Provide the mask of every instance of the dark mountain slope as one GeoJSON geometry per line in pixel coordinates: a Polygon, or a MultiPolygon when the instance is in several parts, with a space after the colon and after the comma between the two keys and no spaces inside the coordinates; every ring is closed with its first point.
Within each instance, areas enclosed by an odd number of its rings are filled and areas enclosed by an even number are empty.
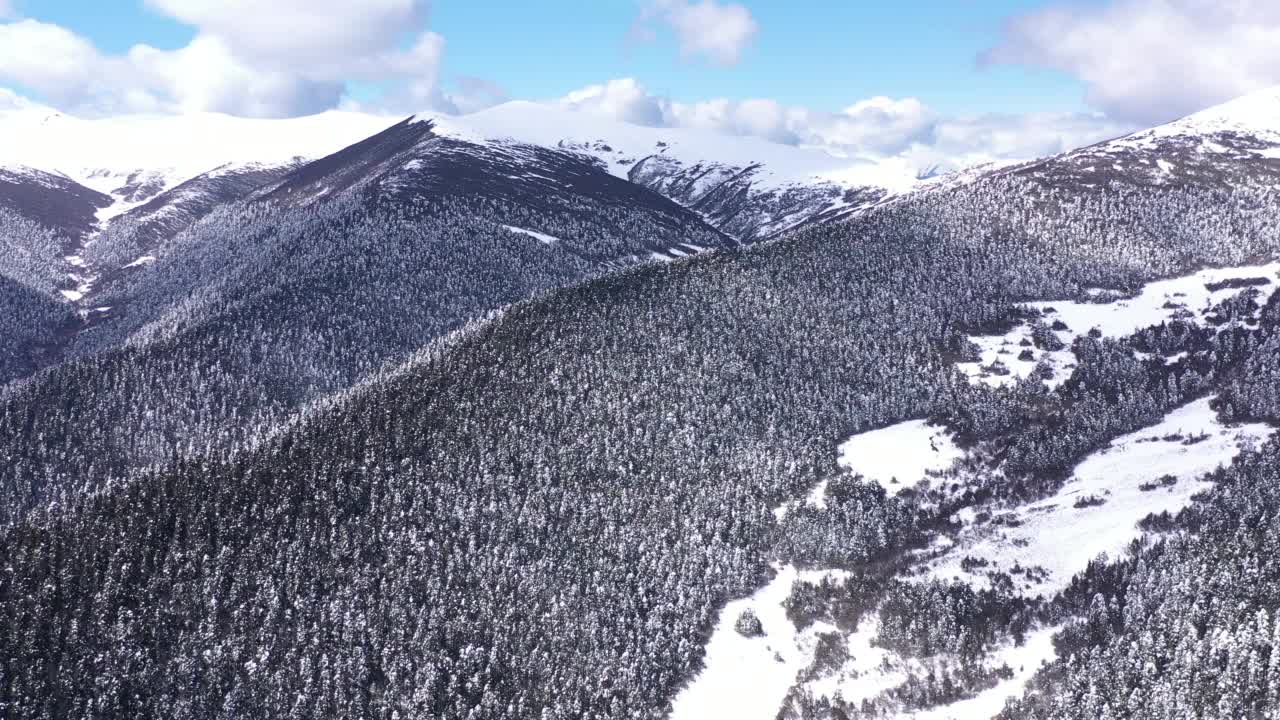
{"type": "Polygon", "coordinates": [[[293,166],[234,166],[216,169],[190,179],[153,197],[146,202],[111,220],[86,255],[103,271],[98,280],[99,291],[119,280],[119,275],[139,267],[131,264],[144,257],[152,257],[164,243],[221,207],[237,203],[263,187],[282,178],[293,166]]]}
{"type": "MultiPolygon", "coordinates": [[[[655,251],[681,247],[684,253],[733,243],[691,213],[655,194],[605,174],[577,158],[552,151],[533,153],[550,176],[524,176],[530,158],[481,153],[459,142],[430,137],[430,124],[405,122],[351,150],[297,170],[254,199],[217,207],[279,171],[209,173],[158,197],[114,222],[84,253],[98,277],[83,304],[83,321],[54,336],[76,360],[6,394],[14,418],[50,401],[62,406],[61,418],[39,417],[60,440],[51,444],[23,430],[10,440],[21,449],[0,479],[15,495],[0,513],[10,518],[43,499],[97,486],[107,478],[182,453],[236,446],[307,402],[349,384],[496,307],[650,258],[655,251]],[[324,193],[304,191],[309,183],[331,188],[324,193]],[[70,385],[81,389],[69,397],[62,390],[70,385]],[[86,466],[81,453],[99,458],[86,466]],[[332,189],[340,176],[346,189],[332,189]],[[30,464],[16,457],[43,458],[30,464]]],[[[36,369],[25,363],[15,376],[36,369]]]]}
{"type": "Polygon", "coordinates": [[[77,323],[77,316],[58,291],[69,286],[69,279],[60,272],[64,265],[62,255],[67,239],[65,235],[6,209],[0,207],[0,384],[29,373],[55,360],[61,344],[77,323]]]}
{"type": "MultiPolygon", "coordinates": [[[[317,229],[336,222],[334,213],[348,213],[347,224],[360,224],[373,215],[418,217],[428,205],[493,203],[492,221],[524,229],[553,228],[544,233],[564,240],[554,248],[602,265],[633,262],[687,241],[702,247],[732,246],[732,240],[710,228],[700,217],[655,193],[613,177],[575,155],[535,147],[514,151],[434,136],[431,123],[407,120],[326,158],[291,169],[215,171],[173,189],[115,222],[85,254],[101,276],[90,304],[113,307],[113,317],[128,314],[135,319],[124,326],[129,332],[139,327],[138,318],[152,319],[172,302],[134,303],[138,295],[167,289],[185,296],[202,294],[208,283],[219,284],[239,271],[256,272],[260,267],[255,248],[231,242],[214,277],[194,278],[183,266],[201,262],[187,253],[211,253],[215,235],[275,234],[274,226],[290,225],[290,232],[305,232],[306,208],[317,208],[317,229]],[[217,206],[224,211],[199,228],[191,220],[206,217],[217,206]],[[253,191],[247,203],[233,202],[253,191]],[[180,238],[174,230],[192,228],[180,238]]],[[[122,330],[107,328],[107,335],[119,336],[122,330]]],[[[483,259],[471,254],[468,263],[483,259]]]]}
{"type": "Polygon", "coordinates": [[[70,239],[80,238],[96,229],[97,221],[95,212],[112,204],[112,199],[108,196],[85,187],[63,176],[25,167],[0,167],[0,209],[6,209],[64,234],[70,239]]]}
{"type": "MultiPolygon", "coordinates": [[[[281,182],[257,194],[258,199],[285,204],[304,204],[357,187],[404,203],[413,198],[487,198],[540,211],[561,211],[567,199],[599,208],[623,208],[652,214],[656,222],[670,229],[705,225],[696,214],[655,192],[613,176],[578,154],[530,145],[504,145],[473,143],[435,135],[432,123],[410,118],[371,138],[291,172],[281,182]]],[[[583,220],[591,219],[584,207],[583,220]]]]}
{"type": "Polygon", "coordinates": [[[7,497],[0,512],[10,518],[42,500],[81,492],[133,468],[205,449],[237,447],[306,402],[338,390],[497,307],[605,272],[608,267],[590,257],[613,243],[624,253],[631,243],[667,246],[702,235],[655,231],[645,215],[599,210],[585,226],[573,214],[527,216],[520,207],[462,203],[369,205],[357,196],[292,210],[253,205],[236,212],[215,213],[175,240],[181,247],[96,300],[112,308],[102,321],[77,337],[72,349],[81,357],[0,395],[12,461],[0,473],[7,497]],[[562,239],[549,244],[505,228],[495,217],[552,232],[562,239]],[[51,402],[61,408],[55,415],[38,410],[51,402]]]}
{"type": "Polygon", "coordinates": [[[0,384],[29,374],[58,360],[65,338],[76,330],[78,318],[67,304],[0,273],[0,384]]]}

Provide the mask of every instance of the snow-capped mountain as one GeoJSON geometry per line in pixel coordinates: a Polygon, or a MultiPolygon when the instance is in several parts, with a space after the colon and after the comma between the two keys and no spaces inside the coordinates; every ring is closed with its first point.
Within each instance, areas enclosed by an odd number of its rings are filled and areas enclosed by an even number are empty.
{"type": "Polygon", "coordinates": [[[78,119],[39,105],[0,112],[0,133],[22,141],[0,144],[0,167],[24,165],[64,177],[113,199],[110,205],[100,208],[99,219],[107,220],[193,178],[220,168],[224,172],[243,166],[276,167],[325,156],[373,134],[394,122],[394,118],[337,111],[286,120],[260,120],[205,113],[176,116],[127,116],[98,119],[78,119]]]}
{"type": "MultiPolygon", "coordinates": [[[[915,174],[906,166],[837,157],[821,149],[792,147],[762,140],[691,129],[643,127],[540,103],[512,102],[462,117],[427,113],[413,119],[431,124],[437,136],[470,145],[480,157],[508,155],[531,162],[540,148],[578,156],[614,177],[648,188],[694,211],[725,232],[745,242],[766,238],[853,206],[858,207],[915,186],[915,174]]],[[[399,118],[350,112],[333,112],[287,120],[256,120],[212,114],[79,119],[37,105],[0,113],[0,131],[25,141],[0,147],[0,167],[27,166],[63,177],[110,198],[110,204],[92,206],[98,220],[108,221],[194,179],[216,172],[219,177],[295,166],[337,152],[396,124],[399,118]]],[[[530,167],[529,172],[545,174],[553,169],[530,167]]],[[[194,187],[186,187],[183,196],[190,201],[194,187]]],[[[214,203],[230,199],[219,193],[214,203]]]]}
{"type": "Polygon", "coordinates": [[[335,146],[303,121],[155,120],[157,151],[129,120],[88,126],[61,116],[31,130],[46,159],[14,150],[0,189],[0,634],[0,705],[8,716],[583,718],[945,718],[1264,717],[1279,705],[1280,523],[1280,204],[1275,169],[1277,91],[1246,98],[1153,130],[1045,159],[918,181],[912,172],[756,141],[610,123],[553,108],[516,103],[462,118],[425,115],[383,123],[335,146]],[[62,131],[79,153],[48,144],[62,131]]]}
{"type": "Polygon", "coordinates": [[[1280,182],[1280,88],[1270,88],[1225,103],[1160,126],[1042,160],[1007,168],[1002,171],[1040,179],[1044,182],[1060,186],[1075,184],[1093,188],[1115,182],[1134,185],[1223,187],[1242,183],[1268,185],[1280,182]]]}
{"type": "Polygon", "coordinates": [[[98,209],[111,205],[113,198],[78,183],[64,175],[17,164],[6,166],[0,165],[0,206],[21,214],[48,227],[60,230],[74,237],[90,231],[96,226],[98,209]]]}
{"type": "Polygon", "coordinates": [[[615,176],[645,186],[701,214],[715,226],[745,242],[768,238],[851,206],[863,207],[889,194],[911,190],[917,183],[916,173],[904,165],[836,156],[823,149],[795,147],[758,139],[687,128],[658,128],[635,125],[541,103],[512,102],[462,117],[424,115],[419,118],[432,121],[441,135],[493,148],[532,146],[557,149],[584,156],[615,176]]]}
{"type": "Polygon", "coordinates": [[[698,214],[658,192],[606,171],[599,163],[579,152],[536,144],[474,141],[446,128],[442,133],[435,119],[411,118],[330,156],[294,169],[277,183],[264,186],[253,199],[295,205],[318,201],[349,191],[365,191],[403,203],[415,198],[481,198],[514,203],[536,210],[548,211],[570,209],[583,201],[651,213],[657,223],[670,228],[705,224],[698,214]]]}

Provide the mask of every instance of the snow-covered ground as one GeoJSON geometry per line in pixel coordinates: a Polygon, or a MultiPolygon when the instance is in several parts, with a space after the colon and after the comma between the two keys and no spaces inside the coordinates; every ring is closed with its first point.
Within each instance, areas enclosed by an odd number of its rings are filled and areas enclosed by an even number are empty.
{"type": "Polygon", "coordinates": [[[821,622],[799,633],[786,615],[783,605],[797,579],[815,581],[840,573],[812,571],[801,572],[792,566],[782,566],[769,584],[751,596],[728,603],[721,613],[712,637],[706,646],[705,667],[674,700],[671,720],[773,720],[788,691],[795,683],[797,674],[811,663],[817,634],[834,628],[821,622]],[[746,638],[734,628],[742,613],[749,609],[759,617],[764,635],[746,638]]]}
{"type": "Polygon", "coordinates": [[[1069,327],[1060,337],[1071,339],[1095,327],[1106,337],[1124,337],[1144,328],[1190,314],[1190,319],[1203,324],[1207,310],[1241,292],[1241,288],[1223,288],[1211,290],[1209,286],[1232,280],[1264,278],[1270,281],[1256,287],[1260,294],[1259,302],[1264,305],[1280,283],[1280,262],[1263,265],[1203,270],[1187,276],[1147,284],[1137,297],[1102,304],[1069,302],[1030,302],[1029,307],[1042,311],[1047,321],[1060,320],[1069,327]]]}
{"type": "Polygon", "coordinates": [[[847,636],[846,643],[849,659],[837,670],[805,683],[805,689],[817,697],[834,699],[838,697],[851,704],[859,704],[865,699],[871,699],[899,685],[907,679],[906,664],[900,663],[894,654],[875,646],[872,642],[879,632],[879,625],[876,617],[869,617],[861,622],[857,631],[847,636]]]}
{"type": "MultiPolygon", "coordinates": [[[[1077,465],[1071,478],[1054,496],[1022,507],[970,507],[956,514],[965,526],[953,539],[941,535],[906,578],[964,582],[980,588],[988,584],[988,571],[1010,572],[1017,588],[1027,596],[1051,596],[1100,554],[1118,555],[1143,533],[1137,523],[1149,514],[1174,513],[1188,505],[1196,494],[1211,487],[1205,475],[1230,462],[1246,447],[1267,441],[1275,429],[1265,424],[1223,424],[1212,409],[1210,397],[1176,408],[1154,425],[1118,438],[1077,465]],[[961,566],[965,557],[977,562],[967,570],[961,566]]],[[[721,618],[708,653],[709,668],[681,697],[675,718],[774,717],[787,693],[784,683],[811,666],[818,635],[839,630],[823,623],[796,634],[781,605],[798,573],[786,567],[771,584],[751,598],[730,604],[721,618]],[[733,631],[733,623],[748,606],[758,614],[772,642],[742,638],[733,631]]],[[[882,483],[896,476],[904,487],[951,467],[964,455],[946,430],[917,419],[855,436],[840,446],[840,464],[882,483]]],[[[879,622],[874,612],[863,619],[857,631],[844,637],[848,661],[816,677],[801,675],[803,691],[813,698],[839,699],[855,705],[882,697],[914,675],[924,676],[938,660],[905,658],[874,644],[879,622]]],[[[1062,627],[1032,628],[1022,645],[1004,644],[986,656],[987,668],[1010,667],[1013,676],[969,698],[952,704],[895,717],[925,720],[968,720],[993,718],[1010,698],[1021,695],[1033,674],[1054,657],[1052,638],[1062,627]]],[[[826,502],[824,482],[776,511],[781,522],[798,502],[821,508],[826,502]]],[[[1220,300],[1217,294],[1186,287],[1176,290],[1195,307],[1220,300]]],[[[1217,282],[1223,275],[1199,275],[1196,282],[1217,282]]],[[[1128,332],[1125,327],[1112,323],[1107,331],[1128,332]]]]}
{"type": "Polygon", "coordinates": [[[152,264],[156,261],[156,257],[151,255],[144,255],[123,266],[122,269],[125,269],[144,266],[152,264]]]}
{"type": "Polygon", "coordinates": [[[676,246],[672,246],[668,248],[663,252],[659,252],[655,251],[650,253],[650,259],[663,262],[669,262],[677,260],[681,258],[688,257],[707,251],[709,248],[687,243],[676,246]]]}
{"type": "MultiPolygon", "coordinates": [[[[1076,338],[1096,328],[1104,337],[1125,337],[1147,327],[1180,318],[1204,325],[1208,309],[1241,292],[1241,288],[1223,287],[1212,291],[1209,286],[1231,280],[1264,278],[1269,281],[1256,287],[1260,305],[1265,304],[1280,284],[1280,262],[1265,265],[1208,269],[1186,276],[1150,283],[1135,297],[1103,302],[1046,301],[1026,303],[1023,307],[1041,315],[1044,322],[1051,325],[1060,320],[1067,328],[1053,332],[1066,348],[1052,352],[1030,346],[1032,326],[1030,321],[1021,323],[1003,335],[970,337],[980,350],[981,361],[956,365],[974,382],[997,386],[1011,384],[1030,375],[1039,362],[1047,362],[1055,372],[1048,382],[1052,387],[1066,380],[1075,366],[1075,357],[1069,348],[1076,338]],[[996,362],[1004,366],[1007,374],[990,371],[996,362]]],[[[1100,298],[1103,291],[1094,291],[1100,298]]]]}
{"type": "Polygon", "coordinates": [[[502,225],[505,229],[511,232],[531,237],[547,245],[552,245],[560,239],[550,235],[526,229],[508,225],[502,225]]]}
{"type": "Polygon", "coordinates": [[[1011,511],[1015,523],[969,524],[947,554],[929,563],[927,576],[983,584],[986,571],[1020,568],[1044,568],[1045,575],[1014,575],[1015,583],[1029,595],[1050,595],[1066,586],[1072,577],[1102,552],[1115,556],[1142,533],[1136,523],[1151,513],[1176,512],[1190,503],[1193,495],[1212,486],[1202,477],[1222,465],[1229,464],[1244,446],[1263,443],[1274,431],[1268,424],[1224,425],[1211,408],[1207,397],[1172,411],[1157,424],[1114,440],[1108,447],[1088,457],[1076,467],[1071,479],[1053,497],[1015,509],[986,508],[993,517],[1011,511]],[[968,556],[988,564],[968,572],[961,568],[961,561],[968,556]],[[1172,485],[1160,485],[1159,480],[1167,475],[1177,479],[1172,485]]]}
{"type": "Polygon", "coordinates": [[[61,294],[70,302],[75,303],[80,301],[86,295],[91,292],[97,277],[81,255],[65,256],[64,260],[75,270],[67,275],[76,285],[75,290],[60,290],[61,294]]]}
{"type": "Polygon", "coordinates": [[[994,666],[1007,665],[1013,672],[1013,676],[971,698],[924,711],[910,713],[906,716],[912,720],[984,720],[996,716],[1004,707],[1008,700],[1022,695],[1028,682],[1043,665],[1052,661],[1057,657],[1051,638],[1063,628],[1057,626],[1035,630],[1027,634],[1022,646],[1007,644],[994,653],[991,662],[994,666]]]}
{"type": "MultiPolygon", "coordinates": [[[[1226,133],[1241,133],[1280,143],[1280,87],[1270,87],[1204,110],[1172,122],[1122,138],[1109,144],[1128,145],[1134,147],[1144,147],[1161,138],[1226,133]]],[[[1211,143],[1206,143],[1206,150],[1215,151],[1211,143]]]]}
{"type": "Polygon", "coordinates": [[[946,427],[930,425],[926,420],[911,420],[877,430],[856,434],[839,446],[838,464],[869,480],[879,483],[891,494],[917,485],[930,474],[949,469],[964,454],[955,444],[951,433],[946,427]]]}
{"type": "MultiPolygon", "coordinates": [[[[943,426],[930,425],[928,421],[922,419],[902,422],[891,426],[854,435],[838,447],[838,464],[869,481],[878,483],[891,495],[895,495],[904,489],[914,487],[932,474],[949,469],[964,454],[955,444],[952,433],[943,426]]],[[[826,490],[829,480],[823,480],[816,484],[805,498],[787,502],[774,509],[774,515],[780,521],[799,503],[822,509],[826,506],[826,490]]]]}

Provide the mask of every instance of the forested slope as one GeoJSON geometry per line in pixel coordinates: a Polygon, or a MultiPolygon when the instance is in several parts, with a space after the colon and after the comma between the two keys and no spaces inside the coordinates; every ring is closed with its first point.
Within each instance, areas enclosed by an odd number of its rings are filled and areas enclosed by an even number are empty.
{"type": "MultiPolygon", "coordinates": [[[[722,603],[764,582],[768,560],[876,568],[924,541],[941,508],[855,482],[829,499],[828,510],[777,518],[772,508],[839,474],[833,449],[848,434],[915,417],[941,417],[975,441],[1001,440],[1014,462],[978,492],[1033,497],[1056,488],[1066,468],[1109,440],[1236,376],[1243,406],[1263,408],[1273,398],[1238,369],[1266,362],[1254,334],[1221,333],[1195,363],[1144,363],[1117,342],[1083,342],[1076,378],[1052,393],[1035,379],[1006,389],[972,386],[951,364],[969,355],[968,333],[1009,322],[1015,300],[1085,297],[1090,286],[1133,291],[1143,282],[1207,265],[1239,265],[1280,254],[1274,190],[1253,188],[1167,191],[1123,186],[1091,193],[1043,186],[1025,178],[1001,177],[901,201],[848,224],[811,229],[783,242],[612,275],[516,305],[414,355],[403,368],[326,401],[241,452],[203,454],[165,436],[149,448],[160,467],[136,472],[138,449],[62,439],[88,425],[156,428],[138,394],[153,385],[134,358],[62,369],[56,387],[90,386],[91,402],[34,416],[32,395],[55,385],[32,383],[10,391],[0,418],[20,440],[5,445],[6,461],[24,472],[6,488],[5,508],[33,502],[50,476],[72,474],[92,462],[115,462],[125,481],[92,495],[65,492],[58,507],[18,518],[0,535],[1,701],[13,717],[243,716],[657,717],[699,665],[702,644],[722,603]],[[105,406],[138,414],[96,414],[105,406]]],[[[185,369],[202,356],[214,374],[156,392],[195,400],[209,381],[244,385],[256,404],[275,384],[222,369],[236,345],[201,344],[185,340],[149,349],[185,369]]],[[[276,349],[308,367],[343,368],[349,357],[325,357],[325,342],[285,333],[276,349]]],[[[267,328],[273,313],[246,310],[226,327],[267,328]]],[[[370,263],[370,252],[355,251],[350,263],[370,263]]],[[[262,296],[287,298],[288,285],[262,296]]]]}

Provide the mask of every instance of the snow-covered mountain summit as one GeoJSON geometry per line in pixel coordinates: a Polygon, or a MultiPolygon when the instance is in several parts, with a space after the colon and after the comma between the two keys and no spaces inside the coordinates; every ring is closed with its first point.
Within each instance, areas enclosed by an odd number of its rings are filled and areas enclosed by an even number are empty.
{"type": "Polygon", "coordinates": [[[1280,87],[1274,87],[1235,99],[1163,125],[1013,168],[1008,171],[1033,176],[1057,185],[1074,184],[1089,187],[1115,182],[1176,187],[1194,185],[1213,187],[1240,184],[1274,185],[1280,182],[1280,87]]]}
{"type": "Polygon", "coordinates": [[[139,115],[94,119],[76,118],[39,105],[29,104],[0,112],[0,135],[12,140],[0,144],[0,167],[26,166],[61,175],[88,188],[112,196],[116,204],[99,217],[114,216],[188,180],[214,170],[285,165],[295,161],[325,156],[375,133],[395,122],[394,118],[334,111],[312,116],[280,120],[261,120],[210,113],[179,115],[139,115]]]}
{"type": "Polygon", "coordinates": [[[617,176],[626,177],[647,158],[659,155],[684,165],[756,168],[755,178],[758,189],[771,189],[795,184],[828,181],[854,185],[876,185],[901,190],[915,179],[901,172],[901,168],[864,159],[841,157],[821,148],[792,146],[756,138],[692,128],[653,127],[628,123],[585,112],[537,102],[513,101],[464,116],[421,114],[417,118],[434,122],[439,134],[473,142],[516,142],[570,150],[595,157],[617,176]]]}
{"type": "MultiPolygon", "coordinates": [[[[467,116],[422,113],[414,119],[431,122],[435,135],[476,147],[478,153],[535,147],[579,155],[610,174],[655,191],[703,215],[712,224],[745,241],[760,239],[814,220],[830,211],[863,205],[891,193],[907,191],[916,184],[915,173],[904,165],[837,156],[818,148],[793,147],[756,138],[730,136],[706,130],[639,126],[549,104],[511,101],[467,116]]],[[[30,166],[68,179],[111,198],[111,204],[95,208],[100,221],[114,218],[194,179],[219,174],[283,168],[332,155],[396,124],[401,117],[336,111],[305,117],[276,120],[249,119],[209,113],[174,116],[145,115],[92,119],[77,118],[29,102],[0,110],[0,134],[22,141],[0,144],[0,167],[30,166]]]]}
{"type": "Polygon", "coordinates": [[[652,189],[706,217],[713,225],[745,241],[763,239],[852,207],[864,207],[890,194],[909,191],[917,185],[917,173],[905,164],[839,156],[820,148],[790,146],[753,137],[733,136],[701,129],[640,126],[544,103],[511,102],[462,117],[436,114],[421,114],[415,119],[433,122],[437,134],[477,145],[496,146],[540,146],[582,155],[613,175],[652,189]]]}
{"type": "Polygon", "coordinates": [[[1269,139],[1280,144],[1280,85],[1249,94],[1201,111],[1172,122],[1129,136],[1133,139],[1157,138],[1179,135],[1211,135],[1223,133],[1246,135],[1269,139]]]}

